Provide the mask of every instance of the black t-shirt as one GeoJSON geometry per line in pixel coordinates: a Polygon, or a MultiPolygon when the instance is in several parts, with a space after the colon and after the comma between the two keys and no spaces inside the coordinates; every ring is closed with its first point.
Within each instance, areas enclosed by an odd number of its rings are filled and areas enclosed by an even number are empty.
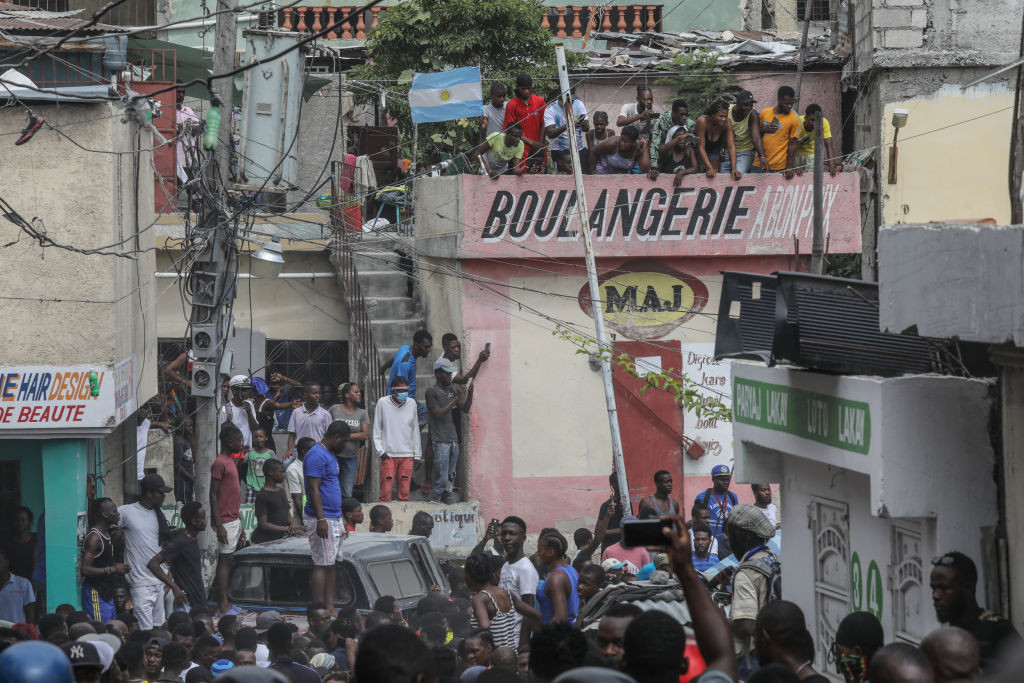
{"type": "MultiPolygon", "coordinates": [[[[609,518],[607,528],[609,531],[618,529],[620,528],[623,515],[618,511],[609,518]]],[[[601,547],[602,553],[607,547],[616,543],[620,540],[620,536],[610,537],[607,536],[603,539],[601,547]]],[[[603,517],[612,501],[606,501],[600,506],[599,517],[603,517]]]]}
{"type": "Polygon", "coordinates": [[[1009,621],[983,612],[981,616],[969,624],[964,625],[963,628],[972,634],[978,642],[981,664],[983,671],[990,671],[995,664],[999,655],[1006,646],[1012,644],[1021,645],[1021,637],[1009,621]]]}
{"type": "Polygon", "coordinates": [[[197,666],[189,671],[185,678],[186,683],[213,683],[214,677],[210,670],[202,666],[197,666]]]}
{"type": "Polygon", "coordinates": [[[172,539],[162,550],[162,555],[165,561],[170,565],[174,580],[182,589],[191,606],[205,606],[207,601],[206,593],[201,573],[201,559],[197,541],[181,530],[172,539]]]}
{"type": "Polygon", "coordinates": [[[257,522],[257,528],[253,531],[252,538],[253,543],[261,543],[282,538],[285,534],[281,532],[266,531],[258,527],[258,522],[262,515],[267,515],[268,521],[272,524],[283,526],[289,526],[290,520],[289,502],[283,488],[275,491],[260,490],[256,495],[255,502],[255,514],[257,522]]]}
{"type": "Polygon", "coordinates": [[[820,674],[816,673],[806,678],[802,679],[801,683],[831,683],[828,678],[820,674]]]}

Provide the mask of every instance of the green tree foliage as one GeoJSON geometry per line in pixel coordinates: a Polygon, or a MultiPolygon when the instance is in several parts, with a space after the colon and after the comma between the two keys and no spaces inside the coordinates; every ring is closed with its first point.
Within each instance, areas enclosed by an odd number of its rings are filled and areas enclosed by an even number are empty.
{"type": "MultiPolygon", "coordinates": [[[[511,90],[517,74],[527,72],[534,76],[534,93],[545,97],[549,88],[557,91],[554,48],[549,31],[541,27],[541,16],[548,9],[538,0],[407,0],[381,13],[379,25],[367,36],[366,47],[369,59],[351,75],[351,80],[377,81],[386,88],[387,110],[400,126],[405,154],[411,154],[412,122],[407,99],[413,72],[436,72],[467,66],[479,66],[483,77],[483,98],[486,103],[491,82],[503,82],[511,90]]],[[[419,159],[429,163],[467,150],[480,141],[477,121],[464,121],[420,125],[419,136],[419,159]]],[[[363,86],[360,95],[367,102],[379,97],[363,86]]],[[[570,67],[582,58],[568,55],[570,67]]]]}
{"type": "Polygon", "coordinates": [[[724,73],[718,65],[717,52],[710,50],[694,50],[694,51],[676,56],[671,65],[658,67],[661,69],[671,71],[672,75],[659,80],[658,83],[673,85],[676,90],[676,97],[686,99],[693,118],[703,112],[712,102],[725,93],[731,83],[728,75],[724,73]]]}

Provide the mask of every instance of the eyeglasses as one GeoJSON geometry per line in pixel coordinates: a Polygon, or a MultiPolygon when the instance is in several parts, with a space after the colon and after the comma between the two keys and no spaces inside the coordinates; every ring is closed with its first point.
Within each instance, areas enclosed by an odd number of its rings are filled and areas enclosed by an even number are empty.
{"type": "Polygon", "coordinates": [[[955,562],[955,558],[948,554],[932,558],[931,563],[934,566],[952,566],[955,562]]]}

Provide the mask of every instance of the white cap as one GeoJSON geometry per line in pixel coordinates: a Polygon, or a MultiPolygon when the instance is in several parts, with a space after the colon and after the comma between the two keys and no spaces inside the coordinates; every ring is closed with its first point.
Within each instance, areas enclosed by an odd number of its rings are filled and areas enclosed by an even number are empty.
{"type": "Polygon", "coordinates": [[[229,383],[229,387],[241,386],[245,386],[250,385],[250,382],[248,376],[243,374],[239,374],[234,376],[230,378],[229,383]]]}

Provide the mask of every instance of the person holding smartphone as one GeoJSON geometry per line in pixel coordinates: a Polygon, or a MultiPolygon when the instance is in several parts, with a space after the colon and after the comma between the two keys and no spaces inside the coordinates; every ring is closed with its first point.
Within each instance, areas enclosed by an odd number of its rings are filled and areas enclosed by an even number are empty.
{"type": "Polygon", "coordinates": [[[621,128],[631,125],[635,126],[640,133],[641,138],[649,142],[651,140],[654,123],[658,116],[653,110],[653,93],[650,87],[643,85],[637,87],[636,101],[622,106],[616,125],[621,128]]]}

